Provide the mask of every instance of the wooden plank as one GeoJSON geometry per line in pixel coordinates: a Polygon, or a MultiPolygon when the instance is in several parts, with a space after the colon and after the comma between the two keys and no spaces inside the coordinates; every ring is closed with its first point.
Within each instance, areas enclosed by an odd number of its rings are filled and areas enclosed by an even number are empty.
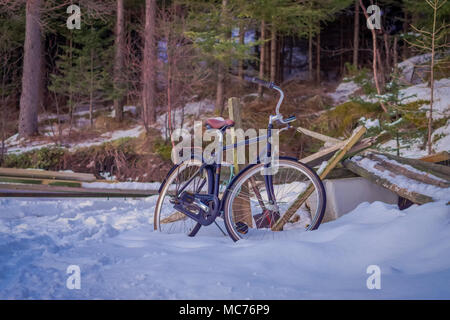
{"type": "Polygon", "coordinates": [[[420,160],[400,157],[394,155],[376,152],[376,154],[383,155],[389,159],[394,160],[400,163],[409,165],[413,167],[418,170],[430,173],[440,178],[450,181],[450,167],[420,160]]]}
{"type": "Polygon", "coordinates": [[[297,127],[296,130],[299,132],[304,134],[322,141],[327,142],[334,144],[339,144],[343,142],[342,140],[324,135],[301,127],[297,127]]]}
{"type": "Polygon", "coordinates": [[[401,175],[414,180],[419,181],[423,183],[437,186],[442,188],[446,188],[450,187],[450,183],[443,181],[432,176],[430,176],[430,173],[424,173],[422,174],[409,170],[405,167],[398,164],[398,162],[394,163],[386,161],[379,156],[370,153],[364,156],[373,161],[377,162],[376,168],[383,171],[387,169],[388,170],[398,175],[401,175]]]}
{"type": "Polygon", "coordinates": [[[37,179],[24,178],[12,177],[4,177],[0,176],[0,182],[6,183],[19,184],[23,184],[44,185],[58,186],[75,187],[82,187],[82,182],[73,181],[65,180],[59,180],[37,179]]]}
{"type": "Polygon", "coordinates": [[[42,170],[26,169],[4,168],[0,168],[0,176],[7,177],[33,178],[36,179],[47,179],[64,180],[68,180],[86,182],[94,182],[97,178],[91,174],[81,173],[59,172],[46,171],[42,170]]]}
{"type": "Polygon", "coordinates": [[[430,202],[434,202],[431,197],[414,192],[408,190],[404,188],[401,188],[388,180],[377,175],[360,166],[356,163],[351,160],[345,160],[343,163],[346,168],[359,175],[375,183],[392,191],[402,197],[408,199],[413,202],[417,204],[422,204],[430,202]]]}
{"type": "MultiPolygon", "coordinates": [[[[324,179],[334,168],[343,158],[348,151],[358,142],[367,130],[365,127],[362,126],[355,129],[351,137],[346,141],[344,146],[338,151],[334,155],[328,162],[326,166],[323,171],[318,173],[321,179],[324,179]]],[[[281,231],[283,227],[292,217],[296,212],[312,193],[314,190],[313,184],[310,184],[305,191],[302,192],[288,209],[284,215],[270,228],[274,231],[281,231]]]]}
{"type": "Polygon", "coordinates": [[[306,157],[299,160],[300,162],[308,165],[313,167],[319,165],[324,161],[326,161],[330,159],[336,151],[343,147],[344,142],[343,144],[337,144],[317,152],[311,155],[306,157]]]}
{"type": "Polygon", "coordinates": [[[427,162],[435,163],[439,162],[448,161],[450,160],[450,155],[448,152],[444,151],[442,152],[430,155],[420,158],[420,160],[427,162]]]}
{"type": "MultiPolygon", "coordinates": [[[[303,163],[313,167],[320,165],[324,161],[328,161],[334,154],[338,150],[346,143],[344,142],[340,145],[338,144],[325,149],[311,155],[300,160],[303,163]]],[[[386,132],[383,132],[378,135],[374,137],[366,138],[362,140],[352,147],[347,153],[345,157],[351,156],[371,147],[371,146],[376,144],[381,143],[389,139],[390,134],[386,132]]]]}
{"type": "Polygon", "coordinates": [[[88,196],[103,198],[104,197],[146,197],[158,194],[158,190],[132,190],[112,189],[90,188],[76,188],[60,186],[36,185],[10,184],[0,184],[0,196],[7,197],[15,197],[15,194],[31,194],[33,193],[42,196],[42,194],[66,197],[69,197],[66,195],[73,195],[73,197],[88,196]]]}
{"type": "Polygon", "coordinates": [[[327,175],[326,179],[330,180],[337,179],[342,179],[359,177],[358,175],[351,171],[346,168],[335,168],[327,175]]]}

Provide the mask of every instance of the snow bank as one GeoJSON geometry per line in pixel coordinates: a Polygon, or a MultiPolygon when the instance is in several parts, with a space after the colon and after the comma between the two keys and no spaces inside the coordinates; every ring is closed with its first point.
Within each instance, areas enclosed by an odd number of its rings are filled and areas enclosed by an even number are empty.
{"type": "MultiPolygon", "coordinates": [[[[100,137],[85,141],[81,143],[75,143],[67,144],[63,145],[71,151],[74,151],[80,148],[96,146],[100,145],[104,143],[114,141],[123,138],[129,137],[131,138],[138,137],[146,131],[142,125],[138,125],[127,130],[118,130],[104,133],[100,137]]],[[[7,153],[14,153],[18,154],[39,149],[46,147],[53,147],[58,146],[52,142],[41,141],[27,142],[23,139],[18,139],[16,135],[11,137],[6,141],[7,153]]]]}
{"type": "Polygon", "coordinates": [[[428,62],[431,58],[431,54],[427,53],[429,54],[417,55],[419,56],[414,56],[397,64],[399,70],[401,70],[402,75],[404,80],[405,80],[410,83],[412,82],[413,78],[414,71],[416,66],[428,62]]]}
{"type": "Polygon", "coordinates": [[[158,190],[161,184],[159,183],[151,183],[129,182],[119,182],[115,183],[97,182],[93,182],[91,183],[82,183],[82,187],[87,188],[94,188],[109,189],[132,190],[158,190]]]}
{"type": "Polygon", "coordinates": [[[400,212],[396,206],[376,202],[371,204],[363,203],[350,213],[335,221],[324,224],[315,232],[281,232],[278,239],[261,241],[242,241],[235,244],[214,226],[202,229],[197,237],[191,238],[181,235],[167,235],[153,232],[152,220],[156,196],[143,200],[54,200],[42,199],[0,200],[0,299],[423,299],[450,299],[450,209],[444,202],[415,206],[400,212]],[[68,265],[79,265],[81,270],[81,290],[70,290],[66,288],[68,265]],[[368,290],[365,284],[369,275],[366,271],[371,264],[381,267],[381,290],[368,290]]]}
{"type": "MultiPolygon", "coordinates": [[[[450,78],[438,80],[434,82],[434,92],[433,115],[433,119],[439,119],[450,116],[450,78]]],[[[427,83],[421,83],[423,84],[414,85],[400,91],[400,95],[404,97],[409,97],[402,101],[405,104],[420,100],[430,101],[431,91],[427,83]]],[[[428,104],[426,104],[421,107],[422,110],[428,110],[431,106],[428,104]]]]}

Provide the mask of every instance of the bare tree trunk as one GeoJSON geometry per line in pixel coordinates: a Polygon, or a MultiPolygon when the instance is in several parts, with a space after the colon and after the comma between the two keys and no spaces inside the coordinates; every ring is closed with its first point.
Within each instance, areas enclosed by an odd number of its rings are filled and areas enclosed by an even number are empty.
{"type": "Polygon", "coordinates": [[[294,45],[294,37],[292,36],[290,37],[289,48],[289,60],[288,73],[289,75],[292,74],[293,55],[294,45]]]}
{"type": "Polygon", "coordinates": [[[398,39],[397,35],[394,35],[393,52],[393,64],[395,74],[397,72],[398,58],[398,39]]]}
{"type": "MultiPolygon", "coordinates": [[[[125,30],[124,7],[124,0],[117,0],[116,26],[115,33],[115,50],[114,73],[114,83],[115,89],[119,91],[123,89],[123,73],[125,56],[125,30]]],[[[115,118],[118,122],[123,120],[123,105],[124,101],[123,94],[121,91],[120,96],[113,100],[114,102],[115,118]]]]}
{"type": "Polygon", "coordinates": [[[340,53],[340,57],[339,70],[340,74],[343,74],[344,68],[344,50],[343,52],[344,46],[344,18],[345,17],[341,16],[340,21],[340,43],[339,47],[342,52],[340,53]]]}
{"type": "Polygon", "coordinates": [[[155,35],[156,17],[156,0],[146,0],[146,9],[145,14],[146,18],[144,40],[145,42],[143,60],[144,58],[142,74],[143,72],[143,92],[142,96],[143,100],[143,118],[145,127],[148,133],[148,126],[156,121],[156,39],[155,35]]]}
{"type": "MultiPolygon", "coordinates": [[[[260,38],[261,42],[260,49],[260,59],[259,74],[259,78],[263,79],[264,78],[265,60],[266,60],[265,53],[265,33],[265,22],[263,19],[261,22],[261,34],[260,38]]],[[[263,93],[263,88],[260,84],[258,87],[258,97],[262,99],[263,93]]]]}
{"type": "Polygon", "coordinates": [[[274,26],[271,31],[271,58],[270,79],[271,83],[276,81],[277,63],[277,34],[276,29],[274,26]]]}
{"type": "Polygon", "coordinates": [[[430,97],[430,107],[428,117],[428,125],[427,144],[428,154],[432,154],[432,141],[433,121],[432,114],[433,110],[434,98],[434,75],[435,55],[435,51],[436,29],[436,25],[438,5],[438,1],[434,0],[432,8],[433,8],[433,27],[431,35],[431,52],[430,75],[430,92],[431,90],[430,97]]]}
{"type": "MultiPolygon", "coordinates": [[[[222,62],[219,62],[218,69],[217,83],[216,92],[216,104],[215,106],[217,110],[219,110],[221,115],[223,114],[224,108],[224,90],[225,72],[225,68],[222,62]]],[[[224,18],[226,14],[228,4],[228,0],[222,0],[222,18],[224,18]]],[[[222,19],[222,23],[223,25],[223,21],[222,19]]]]}
{"type": "Polygon", "coordinates": [[[360,9],[359,5],[358,0],[355,0],[355,6],[354,25],[354,29],[353,50],[353,66],[357,68],[358,66],[359,45],[359,19],[360,9]]]}
{"type": "MultiPolygon", "coordinates": [[[[242,21],[239,28],[239,43],[240,45],[244,45],[245,43],[245,29],[244,24],[242,21]]],[[[241,59],[239,59],[238,72],[238,77],[241,79],[243,79],[244,74],[243,65],[243,60],[241,59]]]]}
{"type": "Polygon", "coordinates": [[[317,85],[320,85],[321,79],[321,56],[321,39],[320,41],[321,32],[319,31],[317,35],[316,52],[316,75],[316,81],[317,85]]]}
{"type": "Polygon", "coordinates": [[[312,81],[313,79],[313,52],[312,54],[313,49],[312,32],[311,28],[309,31],[308,48],[308,62],[309,80],[312,81]]]}
{"type": "Polygon", "coordinates": [[[383,37],[385,48],[385,56],[386,62],[385,60],[386,72],[389,73],[390,73],[391,69],[391,62],[390,51],[389,38],[387,33],[385,32],[383,33],[383,37]]]}
{"type": "Polygon", "coordinates": [[[26,33],[25,37],[24,50],[22,84],[22,91],[20,101],[19,134],[22,137],[29,137],[38,133],[38,122],[39,94],[39,85],[41,78],[41,39],[40,12],[41,0],[28,0],[26,4],[26,33]]]}
{"type": "MultiPolygon", "coordinates": [[[[380,95],[381,91],[378,77],[377,64],[377,58],[378,54],[377,45],[377,41],[375,29],[371,29],[372,36],[373,50],[373,63],[372,67],[373,67],[374,80],[376,88],[378,95],[380,95]]],[[[363,0],[359,0],[360,4],[361,7],[366,18],[367,19],[369,19],[369,17],[366,9],[362,1],[363,0]]],[[[384,103],[380,102],[380,104],[384,112],[387,112],[387,108],[385,107],[384,103]]]]}
{"type": "Polygon", "coordinates": [[[90,56],[90,90],[89,109],[89,114],[90,126],[92,129],[93,125],[93,105],[94,79],[93,71],[94,67],[94,53],[93,49],[91,49],[90,56]]]}
{"type": "Polygon", "coordinates": [[[284,74],[285,48],[285,42],[286,42],[284,37],[280,37],[279,40],[279,48],[277,56],[277,64],[278,68],[277,73],[277,80],[280,84],[281,83],[284,81],[284,74]]]}

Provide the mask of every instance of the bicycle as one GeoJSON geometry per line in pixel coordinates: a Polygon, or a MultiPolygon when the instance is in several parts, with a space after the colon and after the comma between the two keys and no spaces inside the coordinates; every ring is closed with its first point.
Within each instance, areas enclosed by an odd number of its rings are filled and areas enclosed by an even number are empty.
{"type": "MultiPolygon", "coordinates": [[[[233,127],[234,122],[230,120],[207,119],[205,122],[206,128],[219,130],[222,137],[219,141],[219,150],[224,151],[241,146],[266,140],[265,156],[267,161],[261,161],[261,154],[256,163],[248,165],[242,170],[221,191],[221,161],[209,163],[202,158],[193,157],[174,166],[170,171],[160,187],[154,215],[154,229],[165,233],[184,233],[190,236],[195,236],[202,226],[208,226],[214,223],[220,228],[216,221],[217,217],[222,217],[229,236],[235,241],[242,239],[263,239],[281,233],[272,231],[275,224],[280,220],[300,194],[307,189],[311,192],[310,200],[303,204],[288,221],[284,221],[283,231],[294,229],[314,230],[318,228],[323,218],[326,204],[326,194],[322,183],[316,172],[295,158],[279,157],[275,165],[272,159],[272,150],[271,137],[275,122],[285,126],[279,132],[292,128],[289,124],[296,120],[295,115],[285,119],[279,111],[285,95],[281,88],[270,82],[255,78],[245,77],[246,80],[280,92],[280,96],[274,114],[269,116],[267,135],[261,135],[255,138],[224,146],[223,135],[227,129],[233,127]]],[[[222,159],[222,154],[218,154],[218,159],[222,159]]]]}

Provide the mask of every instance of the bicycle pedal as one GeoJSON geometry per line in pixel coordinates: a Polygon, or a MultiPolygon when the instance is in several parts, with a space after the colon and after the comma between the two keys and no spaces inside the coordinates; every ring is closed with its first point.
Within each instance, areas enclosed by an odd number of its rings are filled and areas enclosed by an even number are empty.
{"type": "Polygon", "coordinates": [[[242,222],[237,222],[236,225],[236,229],[239,233],[243,234],[247,234],[248,232],[248,225],[242,222]]]}

